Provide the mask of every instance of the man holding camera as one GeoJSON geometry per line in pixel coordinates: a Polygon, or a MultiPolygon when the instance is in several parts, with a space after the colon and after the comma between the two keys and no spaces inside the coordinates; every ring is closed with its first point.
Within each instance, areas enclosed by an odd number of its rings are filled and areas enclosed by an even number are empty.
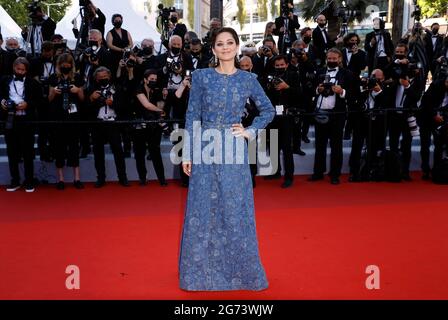
{"type": "Polygon", "coordinates": [[[365,49],[367,53],[368,69],[370,73],[375,69],[380,69],[384,71],[387,66],[390,62],[393,54],[394,48],[391,36],[389,32],[385,30],[385,24],[382,19],[378,17],[374,19],[373,18],[374,30],[366,35],[365,44],[365,49]]]}
{"type": "Polygon", "coordinates": [[[361,174],[361,155],[364,144],[366,144],[368,153],[367,160],[367,168],[372,164],[371,160],[376,156],[378,152],[384,149],[385,137],[386,129],[385,131],[384,115],[379,113],[378,111],[385,108],[387,104],[387,91],[382,89],[385,79],[382,69],[374,69],[369,77],[368,74],[361,79],[361,91],[357,103],[353,105],[352,121],[351,123],[353,131],[352,147],[349,161],[350,171],[349,182],[359,182],[370,177],[361,174]]]}
{"type": "Polygon", "coordinates": [[[315,142],[316,148],[313,173],[309,181],[323,180],[326,169],[326,155],[328,140],[330,141],[331,155],[329,176],[332,184],[336,185],[340,183],[339,179],[341,172],[343,160],[343,132],[346,116],[347,106],[351,107],[351,104],[356,96],[355,80],[352,74],[349,70],[342,68],[343,56],[340,50],[333,48],[328,50],[327,55],[327,67],[318,72],[317,77],[319,84],[316,90],[316,107],[315,142]]]}
{"type": "Polygon", "coordinates": [[[24,186],[26,192],[34,192],[34,131],[32,125],[23,123],[35,120],[35,111],[37,106],[41,103],[42,95],[41,89],[38,83],[33,79],[27,76],[29,67],[29,64],[26,58],[20,57],[14,61],[13,68],[14,74],[12,75],[3,77],[0,84],[1,117],[6,120],[5,129],[5,137],[11,180],[11,184],[7,187],[7,191],[12,192],[17,190],[21,187],[20,178],[19,164],[22,158],[24,163],[25,175],[24,186]]]}
{"type": "MultiPolygon", "coordinates": [[[[279,136],[280,148],[283,153],[285,174],[282,188],[287,188],[292,186],[294,178],[294,162],[292,145],[294,130],[296,112],[298,107],[301,90],[297,72],[288,69],[289,64],[287,56],[281,55],[277,55],[273,61],[275,71],[267,77],[266,90],[267,95],[276,109],[277,115],[269,126],[269,128],[279,129],[279,136]]],[[[274,175],[267,178],[279,178],[281,174],[280,161],[278,161],[279,165],[278,170],[274,175]]]]}
{"type": "Polygon", "coordinates": [[[119,99],[118,93],[112,83],[112,78],[110,70],[104,67],[100,67],[94,71],[93,77],[94,82],[89,90],[90,104],[89,108],[92,116],[100,122],[93,127],[92,133],[95,167],[98,175],[95,187],[99,188],[104,186],[106,181],[105,160],[104,146],[108,141],[113,154],[119,182],[123,186],[127,187],[129,184],[126,173],[125,160],[121,140],[120,132],[115,125],[108,123],[117,120],[120,115],[120,108],[122,105],[119,99]]]}
{"type": "Polygon", "coordinates": [[[281,16],[275,19],[275,23],[276,27],[273,33],[279,37],[278,45],[279,53],[284,54],[286,53],[286,49],[291,47],[292,43],[297,40],[296,29],[300,29],[300,25],[298,21],[298,16],[293,13],[293,4],[288,2],[287,4],[283,1],[281,10],[282,12],[281,16]]]}
{"type": "Polygon", "coordinates": [[[278,55],[278,51],[276,46],[274,40],[270,38],[266,38],[263,40],[263,44],[260,48],[257,55],[253,59],[253,72],[259,76],[263,83],[265,83],[265,80],[268,74],[272,74],[274,71],[273,61],[274,57],[278,55]]]}
{"type": "Polygon", "coordinates": [[[387,69],[390,78],[393,80],[390,85],[390,95],[388,105],[397,110],[390,113],[389,122],[389,142],[391,151],[398,153],[401,150],[402,174],[402,178],[407,181],[411,180],[409,173],[409,169],[411,157],[411,151],[412,137],[419,135],[419,129],[415,121],[414,113],[417,111],[417,104],[421,97],[424,86],[417,74],[421,71],[416,64],[410,62],[407,57],[408,49],[405,44],[397,44],[395,51],[395,56],[393,61],[387,69]],[[400,144],[400,136],[402,137],[400,144]]]}
{"type": "Polygon", "coordinates": [[[50,41],[52,36],[53,36],[56,28],[56,23],[48,16],[44,14],[40,6],[37,5],[39,1],[33,1],[33,3],[28,6],[29,12],[30,10],[29,16],[32,21],[31,27],[25,27],[22,31],[22,36],[26,41],[28,45],[28,53],[32,56],[37,56],[41,54],[42,48],[42,43],[45,41],[50,41]]]}
{"type": "Polygon", "coordinates": [[[98,8],[89,0],[80,0],[79,3],[80,7],[84,8],[83,13],[84,15],[82,23],[82,30],[78,30],[76,24],[76,20],[73,21],[73,27],[72,31],[76,38],[80,38],[80,43],[85,46],[89,45],[88,44],[90,31],[94,29],[99,31],[103,36],[105,32],[106,17],[99,8],[98,8]]]}

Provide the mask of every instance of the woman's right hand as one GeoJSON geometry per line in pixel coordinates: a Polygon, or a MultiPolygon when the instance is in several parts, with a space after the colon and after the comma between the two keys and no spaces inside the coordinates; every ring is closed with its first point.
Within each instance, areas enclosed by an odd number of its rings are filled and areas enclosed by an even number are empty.
{"type": "Polygon", "coordinates": [[[62,94],[62,90],[57,87],[54,88],[54,93],[58,95],[62,94]]]}
{"type": "Polygon", "coordinates": [[[186,175],[190,177],[191,176],[192,164],[189,160],[188,162],[183,162],[182,165],[183,171],[186,175]]]}

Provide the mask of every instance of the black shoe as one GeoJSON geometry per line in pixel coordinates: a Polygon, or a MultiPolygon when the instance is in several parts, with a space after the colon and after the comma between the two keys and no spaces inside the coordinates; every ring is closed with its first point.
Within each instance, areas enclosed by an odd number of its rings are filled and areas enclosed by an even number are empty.
{"type": "Polygon", "coordinates": [[[351,176],[350,174],[348,181],[351,182],[361,182],[361,179],[359,175],[353,174],[351,176]]]}
{"type": "Polygon", "coordinates": [[[293,153],[296,154],[300,155],[301,156],[305,156],[306,154],[304,151],[299,148],[295,149],[294,149],[293,153]]]}
{"type": "Polygon", "coordinates": [[[335,177],[332,177],[330,182],[332,185],[336,185],[340,184],[340,182],[339,178],[335,177]]]}
{"type": "Polygon", "coordinates": [[[306,143],[310,143],[310,139],[306,136],[305,135],[302,139],[302,141],[306,143]]]}
{"type": "Polygon", "coordinates": [[[276,174],[270,175],[264,177],[265,180],[272,180],[279,179],[281,178],[281,174],[277,173],[276,174]]]}
{"type": "Polygon", "coordinates": [[[18,183],[12,182],[11,184],[7,186],[6,191],[8,192],[12,192],[16,191],[21,188],[21,185],[18,183]]]}
{"type": "Polygon", "coordinates": [[[56,185],[57,190],[63,190],[65,189],[65,185],[64,181],[59,181],[56,185]]]}
{"type": "Polygon", "coordinates": [[[82,189],[84,189],[84,185],[83,184],[80,180],[76,180],[75,182],[74,180],[74,187],[79,190],[82,189]]]}
{"type": "Polygon", "coordinates": [[[35,191],[34,183],[30,182],[26,182],[28,183],[25,183],[25,190],[27,193],[31,193],[35,191]]]}
{"type": "Polygon", "coordinates": [[[139,185],[142,186],[146,186],[147,184],[147,180],[145,179],[140,179],[139,181],[139,185]]]}
{"type": "Polygon", "coordinates": [[[166,186],[169,184],[164,180],[163,180],[159,182],[161,186],[166,186]]]}
{"type": "Polygon", "coordinates": [[[146,160],[151,161],[152,159],[150,154],[148,154],[146,158],[146,160]]]}
{"type": "Polygon", "coordinates": [[[409,174],[403,174],[402,177],[403,180],[406,181],[412,181],[412,179],[409,174]]]}
{"type": "Polygon", "coordinates": [[[130,184],[128,180],[126,179],[120,179],[119,182],[120,185],[124,187],[130,187],[130,184]]]}
{"type": "Polygon", "coordinates": [[[293,182],[294,181],[287,179],[289,180],[286,180],[282,183],[281,188],[288,188],[292,186],[293,182]]]}
{"type": "Polygon", "coordinates": [[[99,179],[95,182],[95,183],[94,187],[96,188],[100,188],[104,186],[105,184],[105,180],[99,179]]]}
{"type": "Polygon", "coordinates": [[[325,176],[321,175],[314,174],[312,175],[308,178],[308,181],[314,182],[315,181],[323,180],[325,178],[323,177],[325,176]]]}
{"type": "Polygon", "coordinates": [[[428,181],[431,180],[430,173],[428,172],[424,172],[422,176],[422,180],[428,181]]]}

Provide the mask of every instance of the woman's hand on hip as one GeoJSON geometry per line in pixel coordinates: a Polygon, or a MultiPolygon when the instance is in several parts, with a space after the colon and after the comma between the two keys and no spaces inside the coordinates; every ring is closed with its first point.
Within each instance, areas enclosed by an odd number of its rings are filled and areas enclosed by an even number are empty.
{"type": "Polygon", "coordinates": [[[191,176],[192,164],[189,160],[188,162],[183,162],[182,165],[183,171],[186,175],[190,177],[191,176]]]}

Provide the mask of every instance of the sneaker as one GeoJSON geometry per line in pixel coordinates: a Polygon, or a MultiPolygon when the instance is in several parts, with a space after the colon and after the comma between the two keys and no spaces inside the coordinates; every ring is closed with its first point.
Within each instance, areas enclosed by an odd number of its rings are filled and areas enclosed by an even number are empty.
{"type": "Polygon", "coordinates": [[[8,192],[12,192],[16,191],[21,188],[21,185],[17,183],[11,183],[11,184],[7,186],[6,191],[8,192]]]}
{"type": "Polygon", "coordinates": [[[77,180],[75,181],[74,182],[74,187],[79,190],[80,189],[84,189],[84,186],[82,182],[78,180],[77,180]]]}
{"type": "Polygon", "coordinates": [[[35,188],[33,183],[26,183],[25,186],[25,190],[27,193],[31,193],[35,191],[35,188]]]}

